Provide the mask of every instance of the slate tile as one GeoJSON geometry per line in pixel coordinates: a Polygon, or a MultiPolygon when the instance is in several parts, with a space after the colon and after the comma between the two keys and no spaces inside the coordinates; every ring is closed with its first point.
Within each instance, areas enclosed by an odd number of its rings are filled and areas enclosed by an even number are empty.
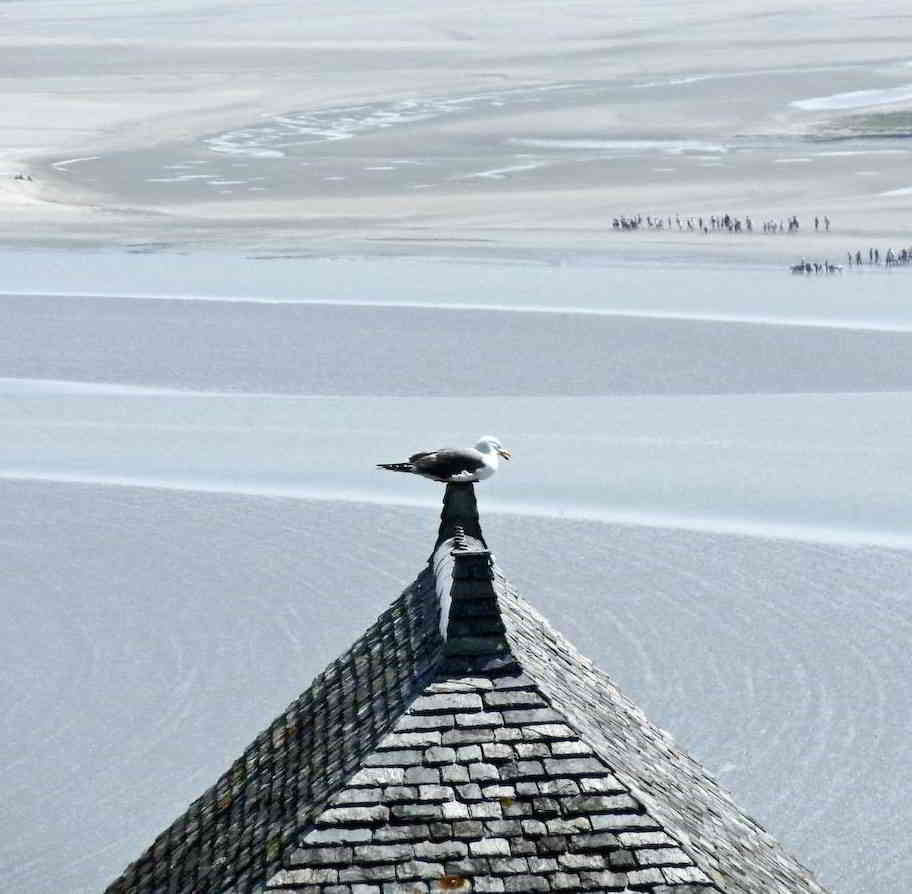
{"type": "Polygon", "coordinates": [[[561,714],[549,708],[534,708],[530,709],[505,710],[502,712],[504,725],[511,725],[548,724],[565,722],[566,718],[561,714]]]}
{"type": "Polygon", "coordinates": [[[460,783],[469,781],[469,775],[467,767],[455,764],[453,765],[443,766],[440,768],[441,772],[441,779],[443,783],[460,783]]]}
{"type": "Polygon", "coordinates": [[[457,728],[494,727],[498,727],[504,725],[504,718],[500,713],[494,712],[481,712],[473,714],[471,713],[461,714],[456,714],[455,718],[457,728]]]}
{"type": "Polygon", "coordinates": [[[460,801],[448,801],[441,804],[443,817],[447,819],[460,819],[469,817],[470,813],[469,809],[469,805],[460,801]]]}
{"type": "Polygon", "coordinates": [[[606,868],[604,859],[600,853],[589,853],[583,854],[567,853],[561,855],[557,858],[560,865],[565,869],[578,870],[600,870],[606,868]]]}
{"type": "Polygon", "coordinates": [[[436,863],[419,860],[414,860],[403,863],[397,864],[397,880],[404,881],[416,879],[431,880],[441,878],[444,874],[444,867],[441,863],[436,863]]]}
{"type": "Polygon", "coordinates": [[[406,715],[397,720],[396,729],[402,732],[428,730],[445,730],[455,726],[455,716],[451,714],[430,714],[426,715],[406,715]]]}
{"type": "Polygon", "coordinates": [[[553,890],[560,891],[569,891],[578,890],[581,884],[579,875],[574,873],[570,873],[563,871],[559,871],[548,877],[553,890]]]}
{"type": "Polygon", "coordinates": [[[417,881],[410,881],[408,882],[384,882],[382,889],[383,894],[428,894],[429,890],[428,886],[425,882],[417,881]]]}
{"type": "Polygon", "coordinates": [[[354,861],[362,863],[390,863],[413,858],[416,846],[409,844],[392,844],[377,844],[356,846],[354,850],[354,861]]]}
{"type": "Polygon", "coordinates": [[[270,879],[270,885],[282,887],[312,885],[317,885],[337,882],[339,878],[339,871],[331,868],[302,868],[290,870],[281,870],[270,879]]]}
{"type": "Polygon", "coordinates": [[[402,750],[380,751],[372,753],[365,758],[364,767],[405,767],[421,765],[424,753],[420,750],[412,749],[410,750],[402,750]]]}
{"type": "Polygon", "coordinates": [[[432,784],[440,784],[440,770],[435,768],[419,766],[407,768],[404,772],[404,782],[409,785],[432,784]]]}
{"type": "Polygon", "coordinates": [[[623,832],[617,835],[622,845],[632,848],[675,846],[676,842],[664,832],[623,832]]]}
{"type": "Polygon", "coordinates": [[[550,835],[573,835],[590,830],[590,820],[586,817],[577,817],[572,819],[550,819],[545,822],[550,835]]]}
{"type": "Polygon", "coordinates": [[[608,852],[607,859],[610,867],[619,871],[627,871],[637,869],[638,865],[633,853],[630,850],[622,848],[608,852]]]}
{"type": "Polygon", "coordinates": [[[427,748],[424,754],[424,764],[431,766],[436,766],[453,764],[456,760],[456,750],[450,747],[438,746],[427,748]]]}
{"type": "Polygon", "coordinates": [[[479,785],[475,783],[470,783],[468,784],[457,786],[458,796],[464,801],[480,801],[483,797],[481,789],[479,785]]]}
{"type": "Polygon", "coordinates": [[[546,707],[546,703],[539,693],[533,689],[517,690],[495,690],[485,694],[483,698],[486,708],[506,708],[513,709],[546,707]]]}
{"type": "Polygon", "coordinates": [[[512,760],[514,756],[514,751],[513,747],[506,743],[486,742],[481,745],[481,749],[484,759],[490,762],[499,762],[512,760]]]}
{"type": "Polygon", "coordinates": [[[389,817],[389,809],[381,804],[372,806],[352,806],[332,808],[327,809],[319,816],[317,821],[320,826],[337,825],[348,825],[371,824],[385,822],[389,817]]]}
{"type": "Polygon", "coordinates": [[[375,786],[367,788],[348,788],[344,789],[334,798],[331,806],[358,805],[372,805],[380,803],[382,791],[380,787],[375,786]]]}
{"type": "Polygon", "coordinates": [[[469,804],[470,814],[473,818],[484,819],[491,819],[503,817],[504,810],[499,802],[484,802],[469,804]]]}
{"type": "Polygon", "coordinates": [[[455,796],[455,791],[451,788],[446,786],[430,784],[424,784],[419,786],[419,797],[421,801],[432,801],[441,802],[454,800],[455,796]]]}
{"type": "Polygon", "coordinates": [[[440,744],[441,734],[440,730],[425,730],[417,731],[393,732],[384,737],[376,747],[380,751],[425,748],[440,744]]]}
{"type": "Polygon", "coordinates": [[[581,850],[614,850],[620,848],[621,842],[616,834],[609,832],[594,832],[574,835],[571,840],[571,844],[574,849],[581,850]]]}
{"type": "Polygon", "coordinates": [[[510,873],[515,874],[528,872],[528,862],[526,858],[508,857],[488,857],[490,869],[493,873],[504,875],[510,873]]]}
{"type": "Polygon", "coordinates": [[[502,777],[497,766],[489,763],[479,762],[470,764],[468,768],[469,770],[470,779],[477,782],[484,781],[498,780],[502,777]]]}
{"type": "Polygon", "coordinates": [[[584,870],[579,872],[581,885],[585,890],[614,891],[626,891],[628,879],[626,875],[622,873],[618,874],[607,870],[597,871],[588,871],[584,870]]]}
{"type": "Polygon", "coordinates": [[[481,696],[476,693],[468,692],[452,692],[448,693],[439,693],[420,696],[410,705],[409,714],[446,714],[450,713],[480,711],[484,708],[481,696]]]}
{"type": "Polygon", "coordinates": [[[652,868],[635,870],[627,873],[627,882],[628,886],[634,889],[645,889],[652,885],[664,883],[664,877],[660,870],[652,868]]]}
{"type": "Polygon", "coordinates": [[[516,892],[516,894],[531,894],[531,892],[546,892],[550,890],[550,886],[546,880],[540,876],[526,875],[516,875],[508,877],[504,880],[505,887],[505,891],[510,892],[516,892]]]}
{"type": "Polygon", "coordinates": [[[514,747],[515,752],[518,757],[524,759],[547,757],[551,756],[551,749],[550,745],[544,742],[524,743],[517,743],[514,747]]]}
{"type": "Polygon", "coordinates": [[[475,820],[467,820],[465,821],[458,821],[453,824],[453,829],[452,833],[455,838],[466,839],[483,837],[484,829],[482,822],[475,820]]]}
{"type": "Polygon", "coordinates": [[[657,866],[661,867],[670,866],[670,867],[691,865],[693,861],[684,851],[678,848],[672,847],[670,848],[650,848],[636,851],[636,862],[643,867],[657,866]]]}
{"type": "Polygon", "coordinates": [[[366,768],[359,770],[351,780],[350,784],[354,786],[366,786],[378,784],[381,785],[401,783],[405,775],[405,769],[401,767],[375,767],[373,768],[366,768]]]}
{"type": "MultiPolygon", "coordinates": [[[[689,883],[700,884],[708,884],[710,880],[707,875],[695,866],[687,867],[663,867],[661,871],[666,881],[670,884],[676,885],[689,883]]],[[[675,889],[683,894],[685,893],[679,889],[675,889]]]]}
{"type": "Polygon", "coordinates": [[[579,784],[581,791],[588,793],[620,794],[626,792],[624,785],[615,777],[611,773],[598,777],[585,777],[579,779],[579,784]]]}
{"type": "Polygon", "coordinates": [[[660,831],[661,828],[658,823],[647,815],[641,814],[603,814],[590,817],[593,830],[622,831],[660,831]]]}
{"type": "Polygon", "coordinates": [[[586,757],[582,758],[553,758],[544,760],[545,768],[550,776],[585,776],[605,772],[605,768],[596,758],[586,757]]]}
{"type": "Polygon", "coordinates": [[[483,838],[478,841],[473,841],[469,842],[469,852],[474,857],[493,857],[497,856],[510,857],[510,842],[505,838],[483,838]]]}
{"type": "Polygon", "coordinates": [[[467,844],[461,841],[447,841],[438,843],[426,842],[416,844],[414,849],[415,857],[422,860],[439,862],[457,860],[464,858],[469,853],[467,844]]]}
{"type": "Polygon", "coordinates": [[[445,731],[442,736],[442,744],[448,746],[460,746],[470,744],[478,744],[490,741],[494,738],[494,734],[490,728],[471,728],[465,727],[445,731]]]}
{"type": "Polygon", "coordinates": [[[417,804],[401,804],[393,806],[390,810],[391,816],[398,821],[416,821],[440,819],[444,815],[440,804],[432,803],[419,803],[417,804]]]}
{"type": "Polygon", "coordinates": [[[418,786],[390,786],[383,790],[383,801],[388,804],[400,802],[408,802],[418,800],[418,786]]]}
{"type": "Polygon", "coordinates": [[[527,857],[537,855],[537,848],[534,841],[521,838],[518,838],[511,841],[511,852],[513,856],[522,856],[527,857]]]}
{"type": "Polygon", "coordinates": [[[294,868],[299,867],[331,865],[351,862],[353,854],[352,847],[338,846],[340,847],[320,847],[298,848],[291,852],[287,860],[290,867],[294,868]]]}
{"type": "Polygon", "coordinates": [[[413,825],[390,825],[381,827],[377,829],[373,839],[377,843],[404,841],[417,841],[427,839],[430,834],[429,826],[425,824],[417,824],[413,825]]]}
{"type": "Polygon", "coordinates": [[[482,795],[483,799],[488,800],[496,799],[502,802],[506,800],[513,801],[516,797],[516,791],[514,786],[498,784],[482,785],[482,795]]]}
{"type": "Polygon", "coordinates": [[[467,763],[481,761],[483,757],[483,753],[481,747],[476,744],[471,745],[465,745],[456,749],[457,760],[461,763],[467,763]]]}
{"type": "Polygon", "coordinates": [[[565,814],[570,815],[606,813],[631,813],[640,812],[640,805],[627,794],[615,795],[597,795],[583,794],[562,799],[562,804],[565,814]]]}
{"type": "Polygon", "coordinates": [[[331,844],[344,844],[360,842],[371,840],[374,834],[373,828],[367,827],[333,827],[331,828],[320,828],[311,830],[303,839],[303,843],[308,845],[331,844]]]}
{"type": "Polygon", "coordinates": [[[544,740],[548,741],[570,739],[574,739],[578,738],[577,734],[568,726],[563,723],[544,723],[542,724],[527,726],[523,729],[522,734],[523,738],[528,741],[537,741],[544,740]]]}

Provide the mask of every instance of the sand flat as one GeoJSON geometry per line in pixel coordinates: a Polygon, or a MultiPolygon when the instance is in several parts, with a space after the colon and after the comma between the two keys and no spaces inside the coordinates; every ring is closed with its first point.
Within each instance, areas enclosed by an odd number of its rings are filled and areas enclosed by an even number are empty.
{"type": "MultiPolygon", "coordinates": [[[[905,108],[909,68],[903,22],[885,23],[893,4],[880,0],[860,13],[762,4],[740,13],[719,2],[654,6],[631,17],[629,8],[586,2],[567,3],[540,20],[519,3],[500,4],[496,15],[475,5],[418,10],[398,3],[371,10],[318,6],[306,24],[272,4],[153,4],[139,26],[118,7],[96,2],[73,10],[48,1],[8,12],[5,31],[6,139],[0,154],[9,173],[24,170],[38,176],[30,183],[0,180],[0,202],[17,211],[0,226],[0,240],[16,242],[35,234],[97,244],[168,238],[198,245],[275,245],[296,235],[354,252],[378,250],[372,240],[385,239],[384,250],[415,253],[470,234],[483,235],[504,255],[524,248],[532,226],[538,246],[601,248],[612,216],[621,213],[707,214],[725,210],[758,218],[829,213],[847,237],[849,231],[899,239],[906,198],[881,194],[904,187],[905,159],[882,157],[877,178],[859,177],[846,157],[813,157],[808,165],[782,164],[808,136],[838,133],[845,110],[905,108]],[[655,140],[678,146],[680,163],[672,174],[657,172],[655,140]],[[724,160],[702,162],[694,156],[701,143],[726,147],[724,160]],[[175,166],[206,161],[212,177],[174,175],[175,166]],[[504,215],[503,191],[510,193],[512,214],[504,215]],[[396,160],[419,161],[420,172],[396,160]]],[[[679,254],[707,254],[706,244],[678,241],[679,254]]],[[[755,244],[740,251],[781,251],[755,244]]]]}

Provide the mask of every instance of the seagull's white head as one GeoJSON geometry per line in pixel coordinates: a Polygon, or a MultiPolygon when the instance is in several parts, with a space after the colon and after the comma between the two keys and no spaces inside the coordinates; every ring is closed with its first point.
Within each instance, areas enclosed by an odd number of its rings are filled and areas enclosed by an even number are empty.
{"type": "Polygon", "coordinates": [[[489,454],[493,453],[509,461],[512,455],[509,450],[504,449],[499,439],[493,436],[485,436],[479,439],[475,448],[484,454],[489,454]]]}

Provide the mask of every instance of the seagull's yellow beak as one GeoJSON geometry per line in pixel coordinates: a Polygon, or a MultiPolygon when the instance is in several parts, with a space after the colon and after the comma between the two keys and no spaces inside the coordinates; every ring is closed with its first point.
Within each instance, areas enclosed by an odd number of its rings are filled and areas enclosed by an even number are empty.
{"type": "Polygon", "coordinates": [[[512,456],[511,452],[505,449],[501,448],[496,451],[498,455],[509,461],[512,456]]]}

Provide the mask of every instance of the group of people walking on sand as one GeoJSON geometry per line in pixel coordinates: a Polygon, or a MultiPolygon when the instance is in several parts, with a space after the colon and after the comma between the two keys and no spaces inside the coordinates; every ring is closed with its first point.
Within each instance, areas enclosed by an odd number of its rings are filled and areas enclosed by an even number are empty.
{"type": "MultiPolygon", "coordinates": [[[[660,230],[676,230],[709,234],[715,232],[727,232],[731,233],[754,232],[754,223],[750,216],[740,218],[727,214],[687,217],[674,216],[624,215],[613,218],[611,227],[615,230],[629,231],[641,229],[660,230]]],[[[765,234],[796,233],[800,230],[800,223],[796,215],[786,219],[770,219],[763,221],[759,229],[765,234]]],[[[830,217],[814,216],[814,231],[820,231],[821,227],[829,233],[831,225],[830,217]]]]}
{"type": "Polygon", "coordinates": [[[640,229],[661,230],[671,230],[675,228],[680,231],[708,233],[715,231],[724,231],[739,233],[743,231],[753,232],[753,224],[750,217],[746,217],[744,221],[727,214],[681,218],[679,215],[663,217],[638,215],[614,217],[611,227],[616,230],[636,230],[640,229]]]}
{"type": "MultiPolygon", "coordinates": [[[[912,247],[895,250],[889,247],[883,257],[883,262],[885,266],[907,265],[912,264],[912,247]]],[[[879,250],[874,248],[869,248],[867,254],[867,265],[872,266],[877,266],[881,264],[881,254],[879,250]]],[[[848,266],[864,266],[864,258],[861,251],[848,252],[848,266]]]]}
{"type": "MultiPolygon", "coordinates": [[[[912,247],[895,250],[890,247],[882,257],[879,249],[869,248],[865,257],[860,250],[847,253],[848,267],[877,266],[882,264],[887,267],[912,265],[912,247]]],[[[843,271],[843,266],[833,264],[826,260],[822,262],[810,261],[803,258],[799,263],[790,267],[791,273],[802,274],[838,273],[843,271]]]]}
{"type": "Polygon", "coordinates": [[[795,274],[830,274],[841,273],[844,268],[840,265],[831,264],[827,259],[822,262],[808,261],[802,258],[799,264],[790,266],[791,272],[795,274]]]}

